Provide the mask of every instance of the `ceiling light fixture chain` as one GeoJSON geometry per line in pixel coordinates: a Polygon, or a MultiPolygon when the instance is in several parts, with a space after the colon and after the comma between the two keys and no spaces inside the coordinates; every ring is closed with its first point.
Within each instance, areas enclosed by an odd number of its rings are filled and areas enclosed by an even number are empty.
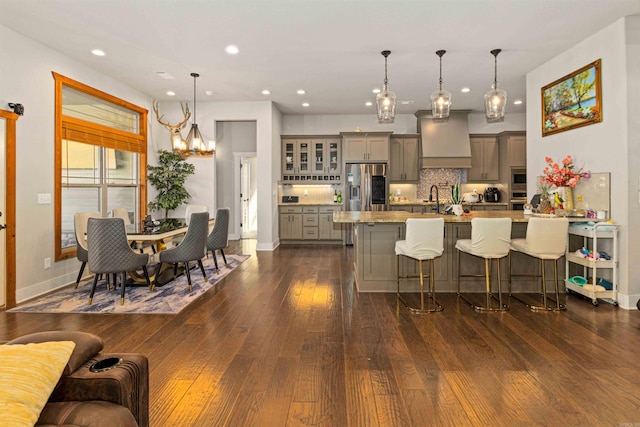
{"type": "Polygon", "coordinates": [[[497,74],[497,56],[501,53],[501,49],[494,49],[489,52],[494,56],[494,81],[491,90],[490,90],[484,94],[485,112],[487,122],[500,122],[504,121],[507,98],[507,92],[501,89],[498,89],[497,74]]]}
{"type": "Polygon", "coordinates": [[[432,115],[434,119],[445,121],[449,119],[452,95],[450,91],[443,89],[442,68],[442,58],[446,51],[447,50],[439,50],[435,52],[439,59],[439,90],[432,93],[430,99],[431,99],[432,115]]]}
{"type": "Polygon", "coordinates": [[[387,65],[387,59],[391,52],[390,50],[384,50],[380,53],[385,57],[385,73],[383,90],[376,97],[378,123],[383,124],[389,124],[394,123],[395,116],[396,96],[392,91],[388,90],[387,65]]]}
{"type": "Polygon", "coordinates": [[[193,119],[192,126],[186,139],[187,149],[183,155],[212,156],[214,153],[214,143],[211,141],[208,146],[205,144],[204,139],[200,133],[196,119],[196,99],[196,80],[200,75],[197,73],[190,73],[194,80],[193,87],[193,96],[194,100],[193,111],[193,119]]]}

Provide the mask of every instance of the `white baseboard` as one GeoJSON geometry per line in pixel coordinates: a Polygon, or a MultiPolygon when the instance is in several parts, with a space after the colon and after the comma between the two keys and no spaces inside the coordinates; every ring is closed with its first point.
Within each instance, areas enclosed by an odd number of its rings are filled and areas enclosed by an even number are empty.
{"type": "MultiPolygon", "coordinates": [[[[16,302],[19,304],[26,301],[40,296],[74,283],[77,277],[77,272],[73,272],[63,275],[22,288],[16,289],[16,302]]],[[[91,274],[83,276],[83,279],[93,274],[86,269],[86,272],[91,274]]]]}

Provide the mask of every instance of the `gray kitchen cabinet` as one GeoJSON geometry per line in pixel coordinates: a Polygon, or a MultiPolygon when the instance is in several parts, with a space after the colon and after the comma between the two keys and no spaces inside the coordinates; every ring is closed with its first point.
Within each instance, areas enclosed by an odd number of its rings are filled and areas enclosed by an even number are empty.
{"type": "Polygon", "coordinates": [[[320,206],[319,211],[318,238],[321,240],[343,240],[342,229],[342,224],[333,224],[333,212],[342,210],[341,206],[320,206]]]}
{"type": "Polygon", "coordinates": [[[342,179],[342,142],[339,137],[330,135],[326,136],[321,135],[315,136],[288,136],[282,136],[281,180],[287,183],[339,183],[342,179]]]}
{"type": "Polygon", "coordinates": [[[419,170],[418,166],[419,154],[419,147],[418,137],[392,137],[390,141],[389,181],[418,181],[419,177],[419,170]]]}
{"type": "Polygon", "coordinates": [[[471,156],[471,162],[472,166],[468,171],[467,178],[468,182],[484,182],[489,181],[494,182],[499,180],[499,146],[496,136],[470,136],[471,156]]]}
{"type": "Polygon", "coordinates": [[[345,162],[361,162],[366,161],[389,162],[389,137],[392,132],[382,132],[370,133],[354,132],[352,133],[342,133],[343,137],[343,156],[345,162]]]}
{"type": "Polygon", "coordinates": [[[378,281],[396,280],[397,276],[396,260],[395,256],[388,256],[389,253],[394,253],[395,249],[395,242],[401,238],[403,226],[398,224],[378,224],[359,224],[358,229],[360,242],[357,255],[362,266],[362,276],[360,280],[376,282],[378,281]],[[369,248],[365,253],[362,248],[369,248]]]}
{"type": "Polygon", "coordinates": [[[507,148],[507,162],[510,167],[517,167],[526,168],[526,134],[522,132],[504,132],[499,135],[500,144],[506,144],[507,148]]]}
{"type": "Polygon", "coordinates": [[[314,175],[325,175],[329,174],[334,175],[341,173],[341,164],[342,158],[341,141],[338,139],[314,139],[311,141],[312,153],[312,166],[311,170],[314,175]]]}
{"type": "Polygon", "coordinates": [[[279,214],[279,228],[280,240],[301,240],[303,237],[302,207],[298,206],[288,206],[286,207],[280,207],[279,214]]]}
{"type": "Polygon", "coordinates": [[[318,240],[318,223],[319,219],[318,214],[318,206],[304,206],[303,209],[302,222],[303,220],[303,233],[302,240],[318,240]]]}

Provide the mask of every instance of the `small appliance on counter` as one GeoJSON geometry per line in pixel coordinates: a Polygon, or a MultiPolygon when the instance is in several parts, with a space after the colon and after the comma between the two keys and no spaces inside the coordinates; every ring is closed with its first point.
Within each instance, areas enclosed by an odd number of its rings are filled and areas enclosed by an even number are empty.
{"type": "Polygon", "coordinates": [[[299,196],[282,196],[282,203],[298,203],[299,201],[299,196]]]}
{"type": "Polygon", "coordinates": [[[489,203],[496,202],[500,202],[500,191],[498,188],[494,187],[488,187],[485,189],[484,196],[484,201],[489,203]]]}

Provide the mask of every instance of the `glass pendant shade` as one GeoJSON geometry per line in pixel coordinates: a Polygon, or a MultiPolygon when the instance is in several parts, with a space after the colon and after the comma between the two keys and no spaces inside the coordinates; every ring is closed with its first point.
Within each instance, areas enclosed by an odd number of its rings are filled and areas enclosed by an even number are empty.
{"type": "Polygon", "coordinates": [[[501,50],[502,49],[495,49],[490,52],[494,57],[495,70],[494,81],[492,87],[492,89],[485,93],[484,98],[486,120],[489,122],[503,121],[506,110],[507,94],[505,90],[498,89],[497,76],[497,57],[501,50]]]}
{"type": "Polygon", "coordinates": [[[450,116],[450,111],[452,95],[448,90],[443,89],[442,71],[442,56],[447,52],[444,50],[439,50],[435,53],[440,57],[440,68],[439,89],[431,94],[431,103],[432,115],[434,119],[446,119],[450,116]]]}
{"type": "Polygon", "coordinates": [[[386,50],[380,53],[385,57],[385,76],[383,89],[376,97],[378,123],[383,124],[389,124],[394,123],[395,116],[396,96],[392,91],[388,90],[387,67],[387,58],[392,51],[386,50]]]}
{"type": "Polygon", "coordinates": [[[485,93],[484,97],[485,111],[486,117],[488,121],[498,121],[504,119],[506,109],[507,95],[506,91],[499,89],[495,89],[495,88],[485,93]]]}
{"type": "Polygon", "coordinates": [[[396,100],[396,96],[393,92],[388,90],[386,84],[383,90],[376,96],[378,123],[383,124],[387,124],[394,123],[395,113],[396,100]]]}

